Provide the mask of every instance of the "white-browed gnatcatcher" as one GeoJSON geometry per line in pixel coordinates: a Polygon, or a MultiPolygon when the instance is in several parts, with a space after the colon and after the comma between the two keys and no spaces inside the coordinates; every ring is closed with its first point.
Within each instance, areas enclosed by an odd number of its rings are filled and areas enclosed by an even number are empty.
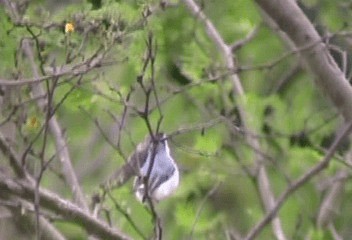
{"type": "Polygon", "coordinates": [[[175,191],[179,184],[179,170],[173,158],[171,157],[166,134],[160,133],[154,135],[153,139],[150,135],[141,143],[137,147],[135,151],[128,159],[125,165],[124,165],[114,173],[106,185],[113,187],[119,187],[128,181],[132,176],[136,176],[134,183],[134,189],[136,197],[139,201],[144,202],[147,196],[146,191],[148,189],[148,196],[154,200],[159,201],[171,195],[175,191]]]}

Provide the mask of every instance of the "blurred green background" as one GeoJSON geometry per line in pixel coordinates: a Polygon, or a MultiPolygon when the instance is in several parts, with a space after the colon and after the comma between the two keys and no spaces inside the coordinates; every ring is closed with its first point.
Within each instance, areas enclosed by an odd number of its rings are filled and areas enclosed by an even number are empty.
{"type": "MultiPolygon", "coordinates": [[[[264,215],[256,177],[248,174],[254,167],[254,149],[246,143],[241,127],[244,120],[259,140],[274,194],[278,196],[291,182],[317,163],[324,155],[322,149],[328,147],[341,123],[336,111],[319,91],[296,54],[289,54],[289,47],[263,22],[261,14],[254,2],[244,0],[200,1],[199,4],[226,42],[230,44],[245,38],[251,31],[256,31],[254,38],[233,53],[245,92],[244,96],[235,95],[221,53],[208,36],[202,23],[193,16],[180,1],[168,1],[165,7],[158,1],[120,0],[91,0],[87,1],[24,1],[21,22],[14,22],[4,5],[0,5],[0,77],[4,79],[33,78],[30,68],[19,52],[21,40],[35,36],[40,45],[34,47],[37,63],[46,71],[54,66],[73,66],[88,59],[100,48],[104,51],[104,66],[84,74],[80,77],[64,76],[60,78],[54,92],[54,106],[58,106],[55,113],[63,128],[78,177],[88,198],[100,191],[99,186],[125,161],[118,147],[127,157],[149,132],[145,121],[135,110],[144,111],[146,97],[136,77],[141,75],[146,56],[148,36],[152,35],[156,57],[153,69],[149,65],[144,75],[143,83],[150,88],[153,78],[163,118],[160,129],[170,135],[181,129],[188,129],[170,140],[171,151],[181,170],[181,183],[176,195],[156,205],[162,220],[165,239],[229,239],[235,235],[244,236],[264,215]],[[238,106],[245,108],[249,119],[239,119],[238,106]],[[69,34],[64,32],[65,23],[73,23],[75,30],[69,34]],[[120,128],[122,118],[125,124],[120,128]],[[208,81],[216,76],[216,81],[208,81]],[[123,116],[127,105],[127,115],[123,116]]],[[[316,219],[320,204],[329,183],[336,172],[347,167],[335,158],[329,168],[312,181],[307,183],[288,199],[279,213],[285,233],[289,239],[333,239],[330,231],[316,228],[316,219]]],[[[45,122],[45,116],[31,99],[29,87],[5,89],[9,101],[1,105],[0,122],[4,121],[16,105],[18,109],[11,119],[15,125],[15,147],[21,154],[38,135],[26,162],[34,172],[38,165],[38,153],[43,144],[43,133],[38,132],[45,122]],[[39,124],[30,124],[31,119],[39,124]]],[[[306,0],[298,3],[322,36],[332,33],[351,32],[352,8],[350,1],[306,0]]],[[[154,231],[150,213],[133,197],[131,180],[126,186],[112,191],[112,195],[121,208],[126,211],[144,235],[150,237],[154,231]]],[[[336,230],[347,238],[351,235],[351,185],[348,181],[334,223],[336,230]]],[[[71,195],[60,174],[60,163],[55,158],[43,176],[42,185],[70,200],[71,195]]],[[[331,52],[339,66],[347,65],[346,76],[349,72],[352,43],[349,37],[337,35],[329,41],[346,55],[336,51],[331,52]]],[[[109,198],[103,204],[114,224],[136,239],[142,238],[109,198]]],[[[86,233],[74,223],[59,219],[53,222],[68,239],[87,239],[86,233]]],[[[154,131],[160,116],[153,93],[149,102],[153,109],[148,117],[154,131]]],[[[49,137],[45,153],[46,160],[55,154],[55,141],[49,137]]],[[[11,232],[11,220],[0,220],[0,232],[11,232]]],[[[274,239],[269,224],[257,239],[274,239]]],[[[23,239],[23,235],[13,227],[13,239],[23,239]]],[[[346,150],[341,148],[338,155],[342,157],[346,150]]],[[[7,160],[1,160],[1,165],[6,165],[7,160]]]]}

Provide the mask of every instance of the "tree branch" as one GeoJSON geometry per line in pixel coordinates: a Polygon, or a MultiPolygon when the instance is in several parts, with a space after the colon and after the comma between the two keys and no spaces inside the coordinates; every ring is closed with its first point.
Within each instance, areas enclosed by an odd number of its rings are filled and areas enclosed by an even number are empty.
{"type": "MultiPolygon", "coordinates": [[[[213,24],[201,10],[199,6],[192,0],[182,0],[194,16],[202,22],[208,35],[218,48],[221,52],[227,68],[231,72],[235,72],[236,67],[232,51],[234,47],[225,43],[225,42],[216,28],[213,24]]],[[[266,211],[270,211],[273,206],[275,201],[274,196],[272,192],[270,183],[264,164],[263,166],[264,160],[261,155],[254,151],[255,158],[255,162],[257,165],[257,179],[258,187],[262,202],[266,211]]],[[[239,76],[235,73],[234,73],[229,76],[231,81],[232,81],[234,93],[238,96],[245,96],[245,95],[239,76]]],[[[273,222],[273,231],[277,239],[281,240],[285,240],[286,238],[281,225],[279,218],[275,218],[273,222]]],[[[238,106],[240,116],[245,130],[249,130],[249,126],[245,121],[253,116],[249,116],[243,106],[238,106]]],[[[250,146],[252,146],[256,149],[261,149],[258,139],[246,134],[246,140],[250,146]]]]}
{"type": "MultiPolygon", "coordinates": [[[[0,195],[1,200],[1,206],[5,206],[14,216],[14,218],[20,220],[15,222],[16,227],[20,225],[26,226],[26,228],[32,229],[32,234],[36,233],[33,230],[36,226],[37,219],[34,215],[30,213],[35,211],[33,205],[27,201],[25,201],[17,197],[13,197],[8,194],[2,192],[0,195]]],[[[39,218],[41,229],[41,239],[52,240],[65,240],[66,238],[43,216],[39,216],[39,218]]],[[[31,239],[31,237],[27,235],[27,239],[31,239]]]]}
{"type": "Polygon", "coordinates": [[[23,169],[21,165],[21,162],[17,156],[17,154],[9,145],[2,133],[0,131],[0,149],[3,153],[5,157],[6,155],[9,159],[9,162],[11,167],[16,175],[17,176],[21,178],[28,176],[26,172],[23,169]]]}
{"type": "MultiPolygon", "coordinates": [[[[63,132],[59,123],[55,115],[50,118],[49,123],[49,129],[55,140],[57,153],[61,163],[63,170],[63,174],[67,183],[71,188],[75,200],[81,207],[87,211],[89,210],[88,205],[86,201],[80,185],[77,179],[71,160],[67,146],[66,140],[64,139],[63,132]]],[[[32,49],[30,45],[29,40],[23,40],[23,50],[25,53],[31,66],[33,74],[35,78],[39,78],[39,74],[32,49]]],[[[40,84],[40,83],[32,85],[32,90],[34,97],[44,95],[44,90],[40,84]]],[[[48,107],[46,101],[43,99],[38,100],[38,104],[41,110],[44,110],[48,107]]]]}
{"type": "MultiPolygon", "coordinates": [[[[41,206],[58,214],[75,223],[79,225],[91,234],[95,235],[103,239],[109,239],[113,240],[118,239],[129,240],[133,238],[131,238],[115,228],[111,228],[106,224],[93,217],[88,213],[75,205],[69,201],[64,200],[57,195],[40,187],[38,192],[41,200],[41,206]]],[[[34,185],[22,180],[13,180],[8,177],[0,173],[0,188],[1,192],[6,192],[27,200],[32,202],[36,191],[34,185]]]]}
{"type": "Polygon", "coordinates": [[[328,190],[321,203],[316,222],[319,228],[328,227],[337,211],[338,207],[340,206],[342,197],[344,190],[345,185],[347,181],[349,175],[350,175],[348,170],[344,169],[339,171],[338,171],[336,175],[333,177],[336,179],[332,184],[328,190]]]}
{"type": "Polygon", "coordinates": [[[298,6],[296,1],[286,0],[255,0],[260,7],[273,19],[282,31],[284,31],[297,48],[300,48],[312,45],[312,47],[301,53],[302,60],[304,60],[305,64],[313,74],[317,86],[322,89],[342,115],[343,115],[346,121],[352,121],[352,113],[351,109],[352,103],[352,88],[342,72],[338,67],[321,38],[309,20],[298,6]]]}
{"type": "Polygon", "coordinates": [[[256,226],[252,228],[244,240],[251,240],[255,238],[271,220],[275,217],[282,206],[290,195],[291,195],[298,189],[323,170],[328,167],[330,161],[334,155],[338,146],[344,139],[344,138],[348,136],[352,129],[352,122],[344,126],[343,130],[336,138],[323,159],[315,166],[309,170],[303,175],[291,184],[280,196],[277,200],[274,206],[256,226]]]}
{"type": "MultiPolygon", "coordinates": [[[[115,228],[111,228],[106,224],[91,215],[86,211],[78,207],[72,203],[66,200],[63,200],[60,196],[41,188],[36,188],[34,179],[27,174],[25,178],[17,181],[13,180],[8,176],[1,172],[0,173],[0,192],[3,193],[12,194],[33,203],[36,192],[39,196],[41,201],[41,207],[45,208],[63,216],[73,222],[77,223],[88,232],[101,237],[104,239],[132,239],[115,228]]],[[[12,148],[7,144],[5,138],[0,134],[0,150],[10,158],[15,164],[20,162],[20,160],[17,156],[12,148]]],[[[45,219],[40,218],[40,221],[42,229],[49,224],[45,219]]],[[[50,225],[50,229],[45,228],[43,232],[51,231],[55,231],[54,227],[50,225]]],[[[61,235],[58,232],[57,235],[61,235]]]]}

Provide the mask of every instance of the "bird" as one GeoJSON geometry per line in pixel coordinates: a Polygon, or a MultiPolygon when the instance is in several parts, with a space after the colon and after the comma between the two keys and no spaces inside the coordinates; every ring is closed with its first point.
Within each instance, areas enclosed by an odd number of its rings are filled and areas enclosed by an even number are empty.
{"type": "Polygon", "coordinates": [[[105,186],[109,188],[119,187],[126,183],[131,177],[135,177],[133,188],[137,200],[143,203],[148,197],[157,202],[171,196],[179,186],[179,179],[180,179],[178,166],[175,161],[171,156],[166,133],[155,133],[157,134],[147,136],[144,141],[138,144],[135,151],[130,156],[125,164],[120,168],[110,177],[105,186]]]}

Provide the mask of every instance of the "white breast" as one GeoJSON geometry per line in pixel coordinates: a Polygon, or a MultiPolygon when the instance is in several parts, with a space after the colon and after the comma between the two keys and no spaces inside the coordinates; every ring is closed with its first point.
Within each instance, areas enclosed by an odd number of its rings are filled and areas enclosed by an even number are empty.
{"type": "Polygon", "coordinates": [[[179,184],[179,172],[177,166],[175,166],[175,170],[171,178],[170,178],[159,186],[152,194],[152,198],[158,201],[159,201],[173,194],[178,186],[179,184]]]}
{"type": "Polygon", "coordinates": [[[169,148],[167,142],[165,141],[164,145],[159,145],[155,154],[153,164],[151,169],[149,169],[152,163],[151,154],[151,149],[144,164],[140,170],[140,176],[136,178],[134,186],[135,190],[135,195],[139,201],[143,201],[145,196],[145,188],[144,183],[137,180],[141,177],[147,177],[149,170],[148,191],[153,190],[150,194],[151,198],[157,201],[159,201],[171,195],[175,191],[179,184],[179,171],[177,166],[170,154],[169,148]],[[163,179],[168,179],[164,182],[161,182],[165,180],[163,179]],[[159,147],[162,146],[162,148],[159,147]]]}

